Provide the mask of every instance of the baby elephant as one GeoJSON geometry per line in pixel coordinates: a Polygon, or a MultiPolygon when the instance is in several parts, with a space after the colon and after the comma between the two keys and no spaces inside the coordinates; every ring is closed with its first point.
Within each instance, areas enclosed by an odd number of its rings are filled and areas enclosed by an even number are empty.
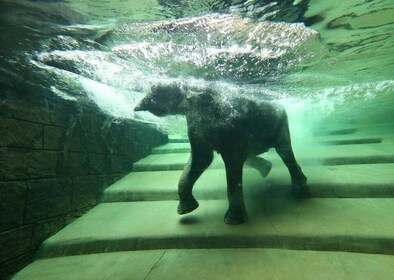
{"type": "Polygon", "coordinates": [[[258,101],[243,97],[236,97],[229,99],[220,98],[218,93],[210,89],[196,90],[184,88],[178,84],[174,84],[153,86],[150,93],[141,100],[134,110],[139,111],[149,111],[158,117],[178,114],[186,116],[191,152],[190,159],[185,168],[179,181],[178,190],[180,201],[177,210],[179,214],[186,214],[196,209],[199,205],[192,193],[193,186],[200,176],[212,162],[214,150],[221,154],[226,168],[227,189],[229,204],[229,208],[225,215],[225,223],[230,224],[241,224],[247,220],[242,188],[242,171],[244,163],[248,164],[260,171],[262,176],[266,176],[272,167],[271,163],[258,155],[274,147],[288,169],[291,176],[293,194],[297,196],[303,196],[307,193],[306,178],[296,160],[292,150],[286,111],[282,107],[269,101],[258,101]]]}

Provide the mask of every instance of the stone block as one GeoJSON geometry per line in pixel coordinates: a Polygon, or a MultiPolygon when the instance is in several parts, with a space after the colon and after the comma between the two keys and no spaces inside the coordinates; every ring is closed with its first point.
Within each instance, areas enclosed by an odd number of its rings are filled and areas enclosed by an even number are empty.
{"type": "Polygon", "coordinates": [[[110,156],[106,154],[85,153],[79,152],[71,152],[67,153],[59,153],[59,174],[66,176],[78,176],[85,175],[106,174],[110,172],[110,168],[111,162],[110,156]]]}
{"type": "Polygon", "coordinates": [[[100,154],[108,153],[106,154],[112,153],[112,151],[111,147],[106,144],[105,141],[101,135],[93,134],[89,134],[86,140],[88,147],[88,151],[92,153],[102,153],[100,154]]]}
{"type": "Polygon", "coordinates": [[[149,154],[151,149],[154,147],[168,142],[168,136],[160,131],[147,125],[142,125],[132,121],[128,120],[123,120],[119,123],[113,123],[109,135],[107,136],[106,143],[112,145],[112,150],[114,154],[125,155],[129,157],[134,159],[138,159],[149,154]],[[111,135],[111,139],[107,138],[111,135]]]}
{"type": "Polygon", "coordinates": [[[33,250],[37,249],[40,244],[49,237],[54,234],[65,226],[65,217],[66,215],[63,216],[54,218],[41,221],[34,224],[33,229],[33,234],[32,238],[31,249],[33,250]]]}
{"type": "Polygon", "coordinates": [[[65,218],[66,226],[72,223],[77,219],[81,217],[91,210],[94,206],[89,206],[84,208],[78,209],[68,214],[67,214],[65,218]]]}
{"type": "Polygon", "coordinates": [[[71,211],[72,189],[72,180],[68,178],[62,179],[48,179],[32,180],[28,182],[28,191],[26,211],[25,219],[25,223],[35,222],[46,219],[65,214],[71,211]]]}
{"type": "MultiPolygon", "coordinates": [[[[123,176],[120,175],[118,176],[114,175],[110,174],[112,175],[101,176],[97,176],[98,192],[98,201],[100,201],[103,191],[117,180],[123,176]]],[[[123,173],[121,174],[123,175],[123,173]]]]}
{"type": "Polygon", "coordinates": [[[18,257],[5,262],[0,265],[0,279],[7,279],[15,273],[19,271],[32,262],[35,254],[35,252],[29,252],[19,257],[18,257]]]}
{"type": "Polygon", "coordinates": [[[111,179],[112,180],[111,184],[123,178],[125,175],[124,173],[120,173],[116,174],[112,174],[111,179]]]}
{"type": "Polygon", "coordinates": [[[106,145],[103,140],[103,138],[99,135],[88,133],[84,133],[86,132],[79,130],[75,130],[69,140],[69,151],[72,152],[95,153],[101,153],[101,154],[110,152],[110,150],[106,145]]]}
{"type": "Polygon", "coordinates": [[[131,148],[134,152],[133,157],[133,162],[137,161],[142,158],[147,156],[151,153],[151,149],[156,146],[147,143],[137,142],[138,141],[133,141],[131,147],[131,148]]]}
{"type": "Polygon", "coordinates": [[[152,143],[152,142],[155,138],[157,131],[154,131],[148,127],[138,126],[136,126],[128,130],[128,137],[129,137],[135,141],[137,142],[144,143],[152,143]]]}
{"type": "Polygon", "coordinates": [[[99,192],[97,178],[96,176],[84,176],[80,177],[73,177],[73,190],[72,209],[79,209],[87,207],[96,205],[98,201],[98,196],[99,192]]]}
{"type": "Polygon", "coordinates": [[[110,155],[106,154],[93,154],[93,153],[88,155],[89,159],[90,173],[85,173],[88,174],[108,174],[110,171],[111,163],[111,159],[110,155]]]}
{"type": "Polygon", "coordinates": [[[23,225],[24,214],[26,202],[27,186],[25,182],[12,181],[14,182],[0,182],[0,232],[3,231],[18,227],[23,225]]]}
{"type": "Polygon", "coordinates": [[[70,127],[73,123],[78,121],[82,110],[80,106],[76,102],[62,99],[61,98],[48,101],[51,119],[51,124],[62,127],[70,127]]]}
{"type": "Polygon", "coordinates": [[[84,131],[86,133],[92,133],[92,124],[91,120],[92,108],[91,110],[88,106],[84,106],[83,110],[79,118],[79,125],[77,129],[78,130],[84,131]]]}
{"type": "Polygon", "coordinates": [[[105,149],[105,152],[113,154],[115,154],[119,153],[118,148],[119,150],[119,145],[121,142],[122,138],[114,136],[112,132],[113,131],[108,131],[105,135],[103,134],[100,135],[101,140],[102,138],[103,145],[105,149]]]}
{"type": "Polygon", "coordinates": [[[74,130],[68,139],[64,139],[67,141],[69,141],[67,145],[68,145],[70,153],[71,152],[88,152],[88,148],[89,148],[87,136],[83,131],[78,130],[74,130]]]}
{"type": "Polygon", "coordinates": [[[111,158],[111,174],[115,173],[121,173],[130,172],[132,168],[132,161],[130,158],[118,155],[112,155],[111,158]]]}
{"type": "Polygon", "coordinates": [[[40,124],[25,121],[2,117],[0,117],[0,132],[1,130],[0,139],[0,146],[5,147],[18,147],[38,149],[43,149],[43,126],[40,124]]]}
{"type": "Polygon", "coordinates": [[[18,257],[5,262],[0,265],[0,279],[9,279],[10,276],[19,271],[32,262],[33,258],[34,258],[35,252],[30,252],[18,257]]]}
{"type": "Polygon", "coordinates": [[[88,175],[92,174],[92,169],[90,165],[89,154],[85,153],[73,152],[64,153],[66,152],[59,152],[58,155],[59,160],[58,165],[58,174],[62,176],[69,176],[88,175]]]}
{"type": "Polygon", "coordinates": [[[113,137],[118,140],[114,143],[114,148],[113,150],[115,154],[131,156],[138,153],[139,152],[134,149],[134,138],[131,129],[124,128],[126,129],[123,130],[118,132],[112,131],[113,137]]]}
{"type": "Polygon", "coordinates": [[[29,226],[25,226],[14,229],[0,233],[0,264],[6,261],[19,256],[30,251],[30,247],[32,235],[32,227],[30,224],[29,226]],[[12,246],[9,245],[12,244],[12,246]]]}
{"type": "Polygon", "coordinates": [[[145,149],[149,150],[153,147],[164,144],[168,142],[168,135],[157,129],[147,125],[139,124],[135,124],[132,128],[127,130],[126,135],[127,138],[132,139],[132,141],[140,144],[144,144],[147,148],[145,149]]]}
{"type": "Polygon", "coordinates": [[[49,150],[55,150],[57,151],[62,150],[65,148],[66,136],[66,129],[64,128],[53,126],[44,126],[44,149],[49,150]]]}
{"type": "Polygon", "coordinates": [[[134,126],[130,126],[128,127],[126,123],[128,121],[126,120],[119,120],[115,122],[112,122],[111,126],[109,130],[111,132],[114,137],[119,137],[123,136],[123,133],[128,130],[125,128],[129,128],[132,129],[133,127],[134,126]]]}
{"type": "Polygon", "coordinates": [[[35,122],[45,124],[50,124],[51,120],[50,111],[48,105],[48,99],[44,98],[41,96],[33,93],[12,91],[13,90],[7,90],[2,92],[2,102],[0,102],[0,111],[2,116],[35,122]]]}
{"type": "Polygon", "coordinates": [[[96,111],[92,111],[90,115],[91,128],[91,132],[95,134],[102,134],[104,129],[104,131],[109,130],[112,125],[113,121],[114,118],[102,112],[97,108],[97,110],[96,111]]]}
{"type": "Polygon", "coordinates": [[[33,178],[52,177],[56,177],[57,153],[53,151],[33,150],[28,149],[8,148],[0,148],[0,180],[17,180],[33,178]]]}

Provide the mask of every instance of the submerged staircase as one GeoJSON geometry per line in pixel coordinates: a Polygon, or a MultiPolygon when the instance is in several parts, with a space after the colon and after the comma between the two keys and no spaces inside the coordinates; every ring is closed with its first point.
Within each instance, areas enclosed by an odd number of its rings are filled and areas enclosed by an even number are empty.
{"type": "Polygon", "coordinates": [[[244,167],[244,186],[246,206],[249,214],[249,221],[243,225],[231,226],[224,223],[223,218],[227,207],[225,173],[220,157],[216,156],[211,166],[196,183],[194,192],[201,206],[192,213],[180,217],[176,212],[177,202],[177,181],[189,156],[189,144],[185,138],[170,138],[170,143],[153,150],[151,155],[135,163],[131,173],[105,190],[101,204],[44,242],[39,251],[36,261],[15,275],[14,280],[30,279],[224,279],[393,279],[394,271],[394,140],[392,135],[372,134],[357,128],[324,131],[315,136],[312,143],[303,144],[308,148],[295,148],[296,156],[306,175],[311,191],[310,198],[302,200],[292,199],[290,195],[290,177],[284,165],[273,150],[263,156],[273,162],[273,168],[267,178],[262,178],[257,171],[244,167]]]}

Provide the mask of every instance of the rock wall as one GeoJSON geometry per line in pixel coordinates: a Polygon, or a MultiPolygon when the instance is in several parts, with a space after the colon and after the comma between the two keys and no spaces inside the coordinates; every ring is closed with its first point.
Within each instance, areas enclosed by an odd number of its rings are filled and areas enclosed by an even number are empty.
{"type": "Polygon", "coordinates": [[[98,110],[94,104],[65,100],[53,94],[35,89],[30,92],[26,87],[21,88],[10,81],[9,85],[0,83],[0,280],[20,269],[31,261],[38,246],[47,238],[62,228],[68,223],[98,203],[103,189],[132,169],[132,163],[148,155],[153,147],[166,143],[168,136],[154,127],[128,120],[116,120],[98,110]]]}

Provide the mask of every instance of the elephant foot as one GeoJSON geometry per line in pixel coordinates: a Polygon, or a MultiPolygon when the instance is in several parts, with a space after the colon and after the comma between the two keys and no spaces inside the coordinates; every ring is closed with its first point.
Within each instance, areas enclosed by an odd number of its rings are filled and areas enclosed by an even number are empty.
{"type": "Polygon", "coordinates": [[[226,224],[232,225],[236,225],[244,223],[248,220],[248,217],[246,211],[240,211],[228,210],[225,215],[225,216],[224,220],[226,224]]]}
{"type": "Polygon", "coordinates": [[[270,161],[266,160],[264,160],[264,164],[261,165],[258,170],[260,172],[261,176],[265,178],[268,175],[272,168],[272,163],[270,161]]]}
{"type": "Polygon", "coordinates": [[[193,211],[199,207],[199,203],[197,201],[194,197],[192,197],[188,199],[180,199],[180,201],[177,208],[177,213],[181,215],[189,213],[193,211]]]}
{"type": "Polygon", "coordinates": [[[272,163],[271,162],[260,157],[256,156],[257,157],[251,157],[246,160],[245,163],[246,164],[254,168],[259,171],[262,177],[266,177],[269,173],[270,172],[272,167],[272,163]]]}
{"type": "Polygon", "coordinates": [[[309,196],[309,189],[307,185],[307,178],[303,175],[298,179],[293,181],[292,184],[292,193],[293,197],[298,198],[305,198],[309,196]]]}

